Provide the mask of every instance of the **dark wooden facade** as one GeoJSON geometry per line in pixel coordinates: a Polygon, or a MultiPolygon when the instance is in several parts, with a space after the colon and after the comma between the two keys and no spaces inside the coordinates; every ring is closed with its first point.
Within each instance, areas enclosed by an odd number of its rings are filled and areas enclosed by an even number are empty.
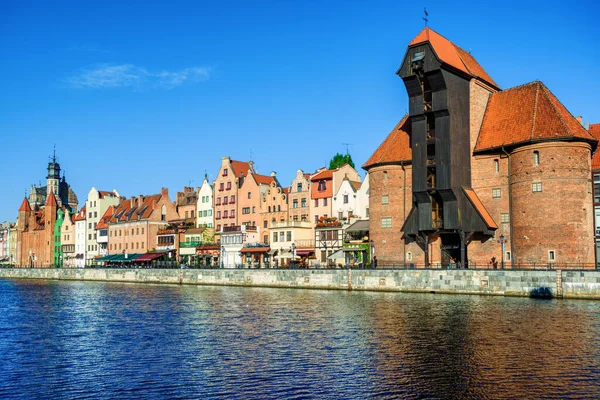
{"type": "Polygon", "coordinates": [[[475,239],[486,239],[494,235],[485,221],[466,195],[464,189],[471,189],[470,112],[470,82],[471,76],[440,61],[430,44],[426,42],[409,48],[397,73],[404,81],[409,97],[409,112],[411,127],[413,207],[402,229],[405,241],[416,241],[425,253],[425,263],[429,264],[428,245],[433,235],[441,237],[442,263],[459,262],[466,266],[468,242],[475,239]]]}

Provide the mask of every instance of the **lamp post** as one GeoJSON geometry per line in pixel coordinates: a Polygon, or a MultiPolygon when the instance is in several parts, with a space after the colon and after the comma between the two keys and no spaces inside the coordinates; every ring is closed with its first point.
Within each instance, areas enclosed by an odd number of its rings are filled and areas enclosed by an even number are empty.
{"type": "Polygon", "coordinates": [[[375,251],[375,246],[373,240],[370,241],[371,253],[371,267],[374,267],[373,263],[374,259],[375,251]]]}
{"type": "Polygon", "coordinates": [[[296,252],[296,247],[295,243],[292,243],[291,247],[292,253],[292,266],[295,266],[296,252]]]}
{"type": "Polygon", "coordinates": [[[224,268],[224,264],[225,250],[224,246],[221,246],[221,252],[220,256],[221,260],[221,268],[224,268]]]}
{"type": "Polygon", "coordinates": [[[498,242],[499,243],[501,244],[501,252],[502,250],[501,259],[501,268],[504,269],[505,265],[504,257],[505,249],[505,241],[506,243],[505,237],[504,235],[500,235],[498,242]]]}

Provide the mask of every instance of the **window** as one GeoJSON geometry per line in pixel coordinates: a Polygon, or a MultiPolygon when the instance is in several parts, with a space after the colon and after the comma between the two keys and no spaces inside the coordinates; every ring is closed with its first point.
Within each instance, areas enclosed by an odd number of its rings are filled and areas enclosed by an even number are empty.
{"type": "Polygon", "coordinates": [[[325,191],[326,189],[326,182],[324,180],[320,180],[322,181],[319,181],[318,186],[318,191],[325,191]]]}
{"type": "Polygon", "coordinates": [[[250,212],[250,207],[246,207],[242,209],[242,214],[249,214],[250,212]]]}
{"type": "Polygon", "coordinates": [[[139,234],[139,228],[140,227],[136,228],[136,234],[139,234]]]}
{"type": "Polygon", "coordinates": [[[497,173],[499,173],[499,161],[500,160],[496,159],[494,161],[494,171],[497,173]]]}
{"type": "Polygon", "coordinates": [[[277,232],[273,232],[273,242],[277,242],[278,240],[278,236],[277,232]]]}
{"type": "Polygon", "coordinates": [[[286,238],[288,242],[291,242],[292,240],[292,233],[291,231],[287,231],[286,234],[286,238]]]}
{"type": "Polygon", "coordinates": [[[406,255],[406,261],[412,261],[413,257],[412,256],[412,252],[407,252],[406,255]]]}
{"type": "Polygon", "coordinates": [[[301,221],[306,222],[308,220],[308,216],[306,214],[302,214],[304,215],[301,215],[301,221]]]}
{"type": "Polygon", "coordinates": [[[268,228],[268,221],[266,220],[263,221],[263,226],[264,228],[268,228]]]}
{"type": "Polygon", "coordinates": [[[91,229],[92,227],[92,223],[90,223],[92,222],[88,223],[88,229],[91,229]]]}
{"type": "Polygon", "coordinates": [[[319,215],[315,215],[315,223],[318,223],[319,221],[319,215]]]}
{"type": "Polygon", "coordinates": [[[297,222],[298,220],[298,215],[294,215],[292,219],[293,219],[293,221],[297,222]]]}
{"type": "Polygon", "coordinates": [[[226,167],[223,171],[222,176],[228,176],[228,170],[226,167]]]}
{"type": "Polygon", "coordinates": [[[348,204],[348,195],[346,194],[344,195],[343,196],[343,204],[348,204]]]}
{"type": "Polygon", "coordinates": [[[216,218],[219,219],[221,218],[221,211],[217,211],[217,213],[216,218]]]}
{"type": "Polygon", "coordinates": [[[254,205],[252,208],[252,213],[255,213],[256,212],[256,208],[254,205]]]}
{"type": "Polygon", "coordinates": [[[270,214],[271,210],[271,206],[268,206],[268,211],[270,214]]]}
{"type": "Polygon", "coordinates": [[[280,212],[281,210],[281,206],[279,205],[277,205],[277,211],[280,212]]]}
{"type": "Polygon", "coordinates": [[[268,235],[264,235],[263,238],[263,242],[267,244],[268,244],[268,235]]]}
{"type": "Polygon", "coordinates": [[[533,183],[532,184],[532,191],[535,192],[542,192],[542,183],[540,182],[535,182],[533,183]]]}
{"type": "Polygon", "coordinates": [[[189,212],[187,211],[185,211],[185,219],[188,219],[189,217],[189,212]]]}
{"type": "Polygon", "coordinates": [[[297,192],[301,192],[302,190],[302,183],[297,183],[297,192]]]}
{"type": "Polygon", "coordinates": [[[91,234],[92,233],[88,234],[88,240],[91,240],[92,236],[91,234]]]}
{"type": "Polygon", "coordinates": [[[219,190],[222,191],[224,190],[224,184],[222,181],[219,186],[219,190]]]}
{"type": "Polygon", "coordinates": [[[279,241],[281,242],[285,241],[285,233],[286,232],[282,231],[280,232],[279,233],[279,241]]]}
{"type": "Polygon", "coordinates": [[[342,220],[343,218],[343,212],[338,212],[338,220],[342,220]]]}
{"type": "Polygon", "coordinates": [[[223,213],[223,218],[228,218],[228,210],[225,210],[223,213]]]}
{"type": "Polygon", "coordinates": [[[293,202],[293,206],[294,210],[296,208],[298,208],[298,199],[294,199],[293,202]]]}
{"type": "Polygon", "coordinates": [[[221,230],[221,226],[219,223],[217,226],[217,231],[220,232],[221,230]]]}
{"type": "Polygon", "coordinates": [[[208,216],[212,216],[213,215],[213,211],[214,210],[210,209],[208,211],[208,216]]]}
{"type": "Polygon", "coordinates": [[[235,217],[235,210],[231,210],[230,217],[233,218],[235,217]]]}
{"type": "Polygon", "coordinates": [[[228,196],[224,196],[223,200],[223,204],[228,204],[228,196]]]}
{"type": "Polygon", "coordinates": [[[508,223],[509,221],[509,214],[507,213],[501,213],[501,223],[508,223]]]}
{"type": "Polygon", "coordinates": [[[387,195],[382,195],[382,204],[389,204],[389,196],[387,195]]]}
{"type": "Polygon", "coordinates": [[[548,250],[548,261],[556,261],[556,251],[554,250],[548,250]]]}
{"type": "Polygon", "coordinates": [[[307,207],[307,203],[306,198],[302,198],[301,201],[301,207],[307,207]]]}
{"type": "Polygon", "coordinates": [[[231,195],[230,202],[232,204],[236,203],[235,202],[235,195],[231,195]]]}
{"type": "Polygon", "coordinates": [[[247,194],[247,198],[250,199],[251,199],[251,192],[248,192],[247,194]]]}
{"type": "Polygon", "coordinates": [[[232,186],[231,182],[227,182],[227,190],[231,190],[232,186]]]}
{"type": "Polygon", "coordinates": [[[492,198],[500,198],[501,196],[501,189],[499,188],[493,188],[492,191],[492,198]]]}
{"type": "Polygon", "coordinates": [[[319,202],[318,199],[315,199],[314,203],[315,207],[318,207],[319,206],[319,202]]]}
{"type": "Polygon", "coordinates": [[[216,205],[221,205],[221,197],[218,197],[216,201],[216,205]]]}
{"type": "Polygon", "coordinates": [[[89,218],[93,217],[92,216],[92,212],[90,210],[89,214],[89,218]]]}
{"type": "Polygon", "coordinates": [[[505,254],[505,261],[511,261],[511,253],[510,251],[506,251],[505,254]]]}
{"type": "Polygon", "coordinates": [[[540,164],[540,158],[539,151],[534,151],[533,154],[533,163],[535,166],[539,166],[540,164]]]}
{"type": "Polygon", "coordinates": [[[328,204],[328,200],[329,199],[325,198],[323,200],[323,206],[327,206],[328,204]]]}
{"type": "Polygon", "coordinates": [[[144,230],[143,226],[141,231],[142,235],[144,234],[144,230]]]}
{"type": "Polygon", "coordinates": [[[94,211],[94,217],[97,218],[97,211],[94,211]]]}
{"type": "Polygon", "coordinates": [[[369,213],[369,209],[367,206],[366,211],[366,218],[369,218],[370,214],[369,213]]]}
{"type": "Polygon", "coordinates": [[[390,217],[385,217],[381,219],[381,227],[384,228],[391,228],[392,226],[392,218],[390,217]]]}

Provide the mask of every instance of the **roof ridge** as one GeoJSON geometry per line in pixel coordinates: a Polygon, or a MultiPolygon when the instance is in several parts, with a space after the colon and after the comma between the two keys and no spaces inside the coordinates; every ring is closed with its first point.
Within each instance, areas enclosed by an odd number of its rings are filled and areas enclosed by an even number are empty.
{"type": "Polygon", "coordinates": [[[534,103],[532,118],[532,125],[530,133],[530,140],[533,140],[535,127],[536,123],[537,110],[539,94],[539,83],[542,83],[538,81],[537,80],[538,84],[536,87],[536,92],[535,96],[534,103]]]}
{"type": "Polygon", "coordinates": [[[452,45],[456,53],[466,70],[472,75],[477,78],[482,79],[470,69],[465,61],[461,55],[460,51],[457,50],[460,49],[464,51],[464,50],[448,39],[445,40],[448,40],[452,45]]]}
{"type": "MultiPolygon", "coordinates": [[[[543,93],[546,99],[550,104],[555,114],[559,119],[566,131],[570,136],[574,136],[574,133],[570,131],[570,130],[566,123],[562,117],[561,113],[557,110],[555,106],[549,97],[548,93],[549,89],[541,82],[540,83],[543,89],[543,93]]],[[[563,106],[567,111],[568,113],[568,109],[563,105],[563,106]]]]}

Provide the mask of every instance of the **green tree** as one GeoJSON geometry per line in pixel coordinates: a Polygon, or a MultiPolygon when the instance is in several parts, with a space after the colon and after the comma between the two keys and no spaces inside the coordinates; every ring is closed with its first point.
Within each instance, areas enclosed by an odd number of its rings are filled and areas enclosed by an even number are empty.
{"type": "Polygon", "coordinates": [[[330,159],[329,168],[331,170],[337,168],[345,164],[349,164],[352,168],[355,168],[355,165],[350,154],[345,154],[345,155],[338,153],[337,152],[331,160],[330,159]]]}

